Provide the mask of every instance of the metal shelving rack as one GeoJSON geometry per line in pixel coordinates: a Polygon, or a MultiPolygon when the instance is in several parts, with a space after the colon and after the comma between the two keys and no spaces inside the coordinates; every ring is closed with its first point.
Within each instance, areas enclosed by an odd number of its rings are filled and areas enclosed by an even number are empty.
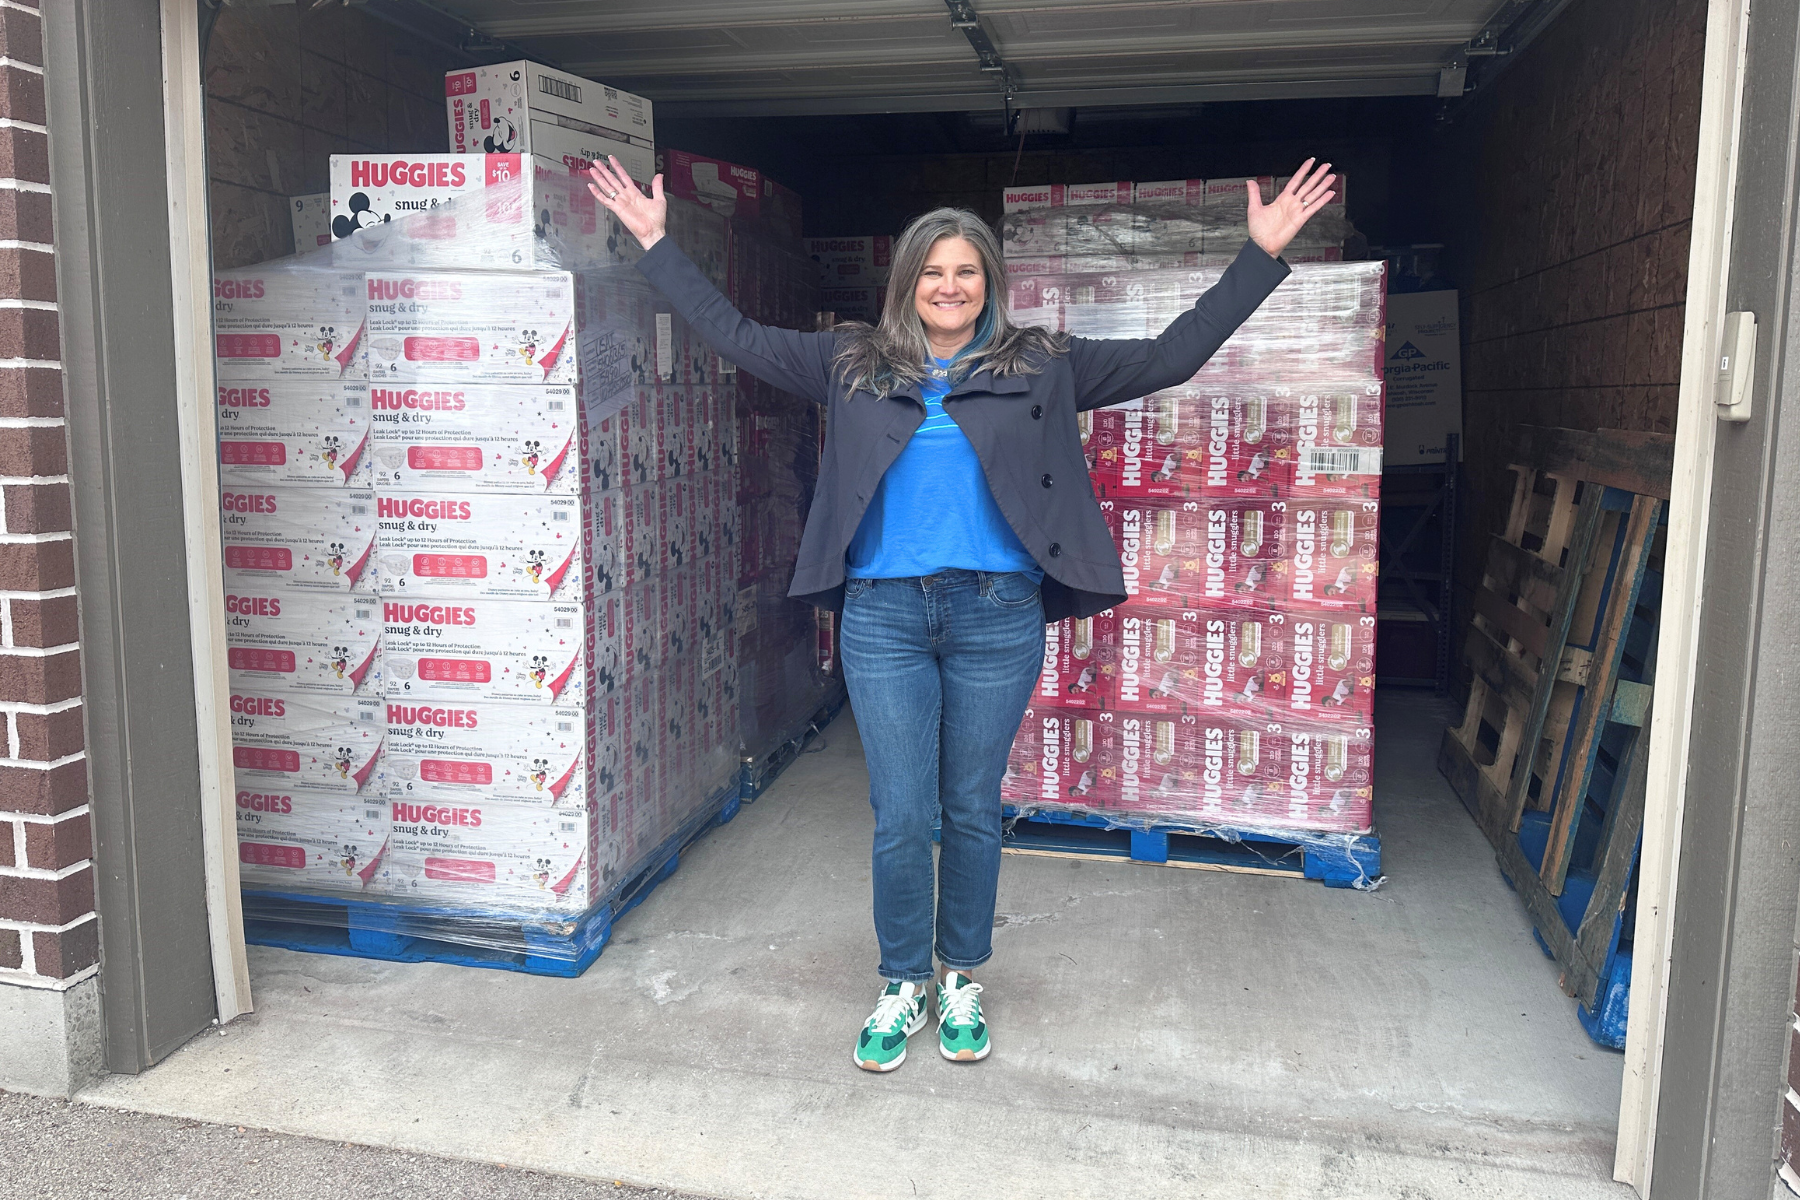
{"type": "Polygon", "coordinates": [[[1377,650],[1377,686],[1429,687],[1440,693],[1447,691],[1452,657],[1451,636],[1460,438],[1448,435],[1444,462],[1385,468],[1383,475],[1381,500],[1380,587],[1377,609],[1378,626],[1428,625],[1435,653],[1431,674],[1385,669],[1387,657],[1377,650]]]}

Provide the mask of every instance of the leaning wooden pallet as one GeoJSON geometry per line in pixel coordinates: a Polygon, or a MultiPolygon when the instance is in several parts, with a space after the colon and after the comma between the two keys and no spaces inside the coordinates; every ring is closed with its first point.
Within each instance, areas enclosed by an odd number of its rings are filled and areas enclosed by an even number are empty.
{"type": "Polygon", "coordinates": [[[1525,426],[1513,457],[1514,495],[1506,530],[1492,539],[1465,652],[1473,683],[1463,722],[1443,736],[1438,763],[1494,846],[1502,869],[1519,890],[1550,953],[1564,968],[1563,988],[1591,1007],[1616,941],[1616,927],[1635,859],[1643,805],[1643,768],[1650,697],[1648,664],[1654,664],[1654,608],[1645,612],[1645,580],[1653,577],[1668,492],[1673,439],[1662,435],[1608,431],[1593,433],[1525,426]],[[1574,920],[1560,906],[1585,817],[1599,829],[1583,872],[1595,885],[1584,914],[1574,920]]]}

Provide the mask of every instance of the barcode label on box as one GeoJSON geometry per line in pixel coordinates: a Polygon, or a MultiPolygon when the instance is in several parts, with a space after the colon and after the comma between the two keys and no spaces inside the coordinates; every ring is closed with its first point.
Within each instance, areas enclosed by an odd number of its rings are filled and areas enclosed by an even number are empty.
{"type": "Polygon", "coordinates": [[[547,402],[547,411],[559,412],[564,410],[566,401],[561,400],[551,400],[547,402]]]}
{"type": "Polygon", "coordinates": [[[552,513],[552,520],[558,522],[567,522],[570,518],[570,513],[566,510],[557,510],[552,513]]]}
{"type": "Polygon", "coordinates": [[[572,821],[564,821],[560,823],[560,830],[564,833],[572,833],[576,831],[576,823],[572,821]]]}
{"type": "Polygon", "coordinates": [[[557,724],[557,731],[565,733],[573,731],[573,723],[568,721],[559,721],[557,724]]]}
{"type": "Polygon", "coordinates": [[[538,78],[539,88],[543,94],[568,101],[576,104],[580,104],[582,90],[579,86],[563,80],[540,74],[538,78]]]}
{"type": "Polygon", "coordinates": [[[656,329],[656,348],[657,376],[663,380],[667,380],[673,375],[673,344],[672,313],[657,313],[655,317],[656,329]]]}
{"type": "Polygon", "coordinates": [[[372,619],[373,610],[366,608],[358,608],[354,610],[354,619],[360,621],[372,619]]]}
{"type": "Polygon", "coordinates": [[[351,504],[350,511],[353,516],[359,516],[366,515],[368,510],[366,505],[360,504],[351,504]]]}
{"type": "Polygon", "coordinates": [[[562,617],[556,618],[555,623],[556,628],[563,629],[568,629],[573,627],[573,618],[562,617]]]}
{"type": "Polygon", "coordinates": [[[1377,447],[1313,447],[1301,447],[1300,474],[1349,475],[1381,475],[1381,449],[1377,447]]]}

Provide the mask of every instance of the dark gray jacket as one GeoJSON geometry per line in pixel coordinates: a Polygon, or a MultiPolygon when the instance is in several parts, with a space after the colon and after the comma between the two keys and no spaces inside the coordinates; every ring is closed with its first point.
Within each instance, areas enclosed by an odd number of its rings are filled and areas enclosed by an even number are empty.
{"type": "MultiPolygon", "coordinates": [[[[1092,490],[1078,431],[1077,412],[1125,402],[1188,381],[1290,272],[1286,264],[1249,241],[1219,281],[1157,339],[1070,339],[1068,352],[1043,363],[1041,372],[1000,377],[979,370],[951,389],[944,407],[973,444],[1000,512],[1045,573],[1042,592],[1046,620],[1091,615],[1127,598],[1119,555],[1092,490]]],[[[741,315],[666,236],[643,255],[637,267],[705,341],[724,358],[772,385],[827,406],[827,436],[815,496],[806,524],[789,595],[841,612],[846,552],[880,480],[925,418],[917,384],[882,400],[867,392],[847,394],[833,367],[838,334],[800,332],[760,325],[741,315]]]]}

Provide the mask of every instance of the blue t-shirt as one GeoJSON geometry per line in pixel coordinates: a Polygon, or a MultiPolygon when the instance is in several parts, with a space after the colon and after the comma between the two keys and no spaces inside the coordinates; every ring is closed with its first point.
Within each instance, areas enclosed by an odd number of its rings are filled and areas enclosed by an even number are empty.
{"type": "MultiPolygon", "coordinates": [[[[994,500],[979,459],[967,437],[945,411],[942,402],[950,387],[948,377],[932,373],[923,386],[926,418],[882,478],[845,555],[849,577],[881,579],[928,575],[953,568],[993,572],[1024,572],[1041,581],[1042,572],[1005,519],[994,500]]],[[[949,368],[950,360],[935,359],[940,370],[949,368]]]]}

